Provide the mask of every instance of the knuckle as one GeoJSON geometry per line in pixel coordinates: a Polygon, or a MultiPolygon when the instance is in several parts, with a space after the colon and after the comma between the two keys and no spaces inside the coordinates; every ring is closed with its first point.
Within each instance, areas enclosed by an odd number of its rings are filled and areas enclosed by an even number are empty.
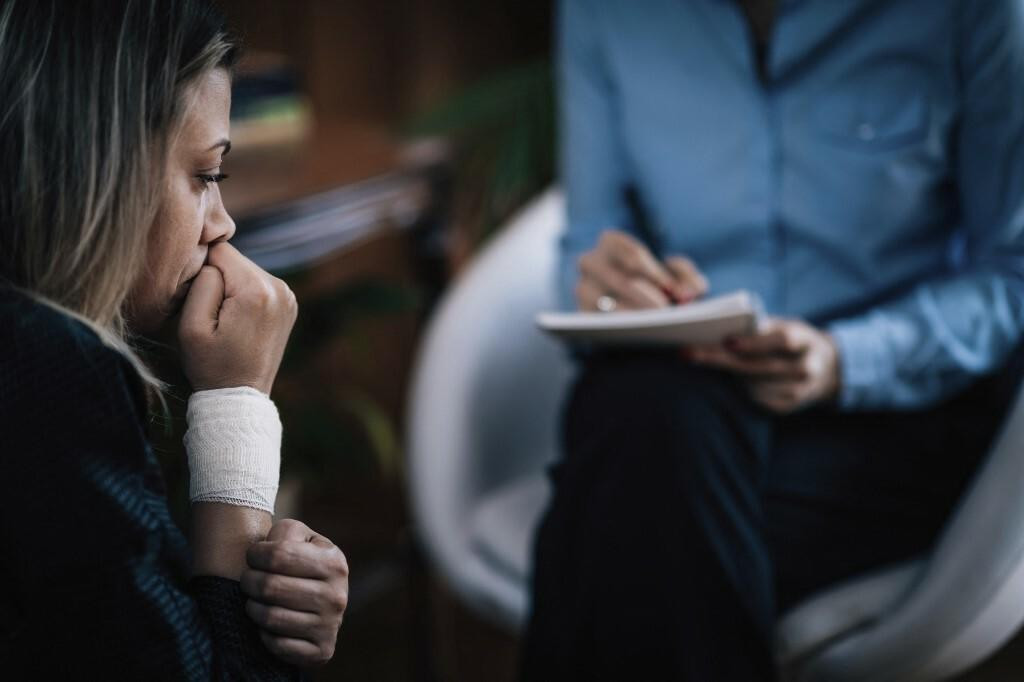
{"type": "Polygon", "coordinates": [[[339,548],[335,547],[338,552],[338,569],[347,579],[349,570],[348,563],[348,558],[339,548]]]}
{"type": "Polygon", "coordinates": [[[302,530],[304,526],[299,520],[287,518],[289,519],[281,519],[274,524],[279,528],[284,531],[302,530]]]}
{"type": "Polygon", "coordinates": [[[286,306],[290,307],[297,304],[296,298],[294,293],[289,286],[284,280],[275,277],[273,280],[272,285],[278,298],[283,301],[286,306]]]}
{"type": "Polygon", "coordinates": [[[349,566],[347,558],[341,550],[336,545],[330,552],[330,564],[334,571],[346,578],[349,574],[349,566]]]}
{"type": "Polygon", "coordinates": [[[333,644],[320,644],[318,647],[317,653],[314,658],[313,663],[315,665],[323,665],[329,662],[333,656],[334,650],[333,644]]]}
{"type": "Polygon", "coordinates": [[[256,281],[246,288],[244,293],[240,295],[245,301],[254,306],[263,308],[268,306],[271,302],[273,298],[273,293],[270,287],[261,281],[256,281]]]}
{"type": "Polygon", "coordinates": [[[342,613],[346,610],[348,603],[348,596],[347,591],[339,589],[328,589],[324,597],[324,601],[327,607],[333,612],[338,613],[342,613]]]}

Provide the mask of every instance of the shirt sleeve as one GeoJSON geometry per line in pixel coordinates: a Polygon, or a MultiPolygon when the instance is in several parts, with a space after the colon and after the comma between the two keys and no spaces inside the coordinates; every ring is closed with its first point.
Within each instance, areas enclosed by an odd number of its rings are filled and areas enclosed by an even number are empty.
{"type": "Polygon", "coordinates": [[[5,548],[3,564],[5,625],[0,640],[1,657],[17,670],[19,661],[41,679],[230,680],[299,680],[299,672],[273,658],[261,644],[255,626],[244,614],[244,598],[236,581],[212,577],[189,579],[187,547],[170,516],[160,471],[142,429],[138,383],[128,363],[82,327],[52,311],[17,315],[16,329],[0,332],[0,538],[5,548]]]}
{"type": "Polygon", "coordinates": [[[842,388],[839,402],[844,409],[908,409],[924,407],[948,397],[978,377],[998,369],[1020,341],[1024,317],[1024,12],[1020,0],[1001,0],[990,2],[963,2],[958,68],[962,115],[954,137],[957,187],[964,249],[950,276],[921,284],[904,297],[871,310],[862,316],[835,322],[829,326],[841,353],[842,388]]]}
{"type": "Polygon", "coordinates": [[[558,6],[557,76],[558,80],[561,153],[561,175],[566,194],[568,224],[560,242],[558,285],[561,304],[567,309],[576,309],[575,290],[578,277],[578,258],[595,246],[603,230],[613,228],[637,234],[637,228],[626,199],[629,177],[613,83],[602,46],[598,12],[600,4],[583,0],[562,0],[558,6]]]}

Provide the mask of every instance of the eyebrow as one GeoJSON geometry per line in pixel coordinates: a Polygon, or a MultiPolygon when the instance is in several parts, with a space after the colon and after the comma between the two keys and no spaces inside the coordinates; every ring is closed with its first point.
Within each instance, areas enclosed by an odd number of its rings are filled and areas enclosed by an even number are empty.
{"type": "Polygon", "coordinates": [[[209,148],[207,151],[212,151],[220,147],[224,148],[223,154],[226,155],[229,153],[232,147],[231,141],[225,138],[220,140],[209,148]]]}

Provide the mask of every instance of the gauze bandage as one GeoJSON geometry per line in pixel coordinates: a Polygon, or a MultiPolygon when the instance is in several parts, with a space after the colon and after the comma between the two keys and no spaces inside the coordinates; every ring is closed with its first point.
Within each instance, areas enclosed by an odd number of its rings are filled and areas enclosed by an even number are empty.
{"type": "Polygon", "coordinates": [[[194,392],[189,400],[187,410],[188,429],[184,438],[190,473],[190,498],[192,502],[216,502],[259,509],[273,513],[279,480],[281,435],[282,429],[277,409],[268,396],[251,387],[237,387],[194,392]]]}

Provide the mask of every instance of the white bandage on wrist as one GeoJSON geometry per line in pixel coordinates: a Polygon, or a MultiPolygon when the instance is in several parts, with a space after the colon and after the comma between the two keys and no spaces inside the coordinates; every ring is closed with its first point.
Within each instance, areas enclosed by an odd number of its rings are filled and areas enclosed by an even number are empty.
{"type": "Polygon", "coordinates": [[[282,429],[276,406],[266,395],[250,386],[199,391],[189,398],[187,413],[188,429],[184,438],[190,473],[190,498],[192,502],[218,502],[273,512],[279,480],[281,435],[282,429]]]}

